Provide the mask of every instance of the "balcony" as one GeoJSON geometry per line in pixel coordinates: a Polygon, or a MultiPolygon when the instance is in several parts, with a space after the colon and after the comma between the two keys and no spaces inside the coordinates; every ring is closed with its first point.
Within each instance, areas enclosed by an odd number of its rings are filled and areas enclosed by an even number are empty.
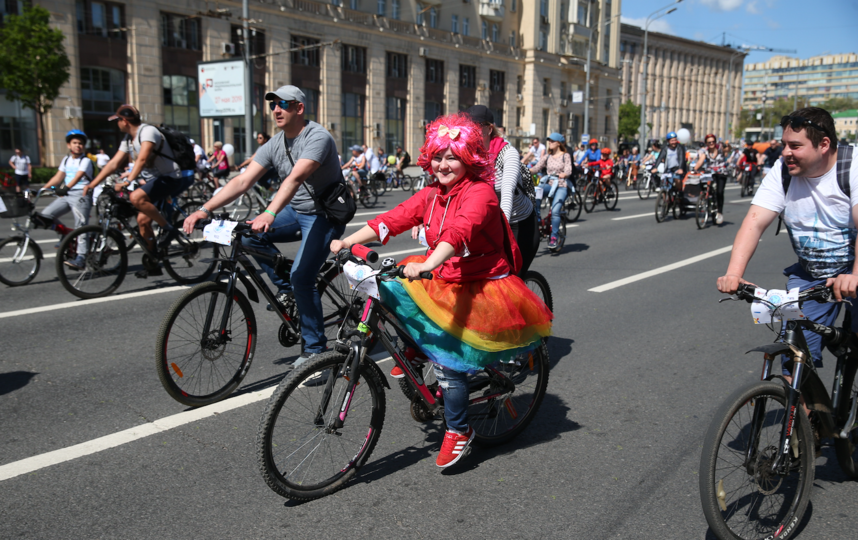
{"type": "Polygon", "coordinates": [[[502,2],[495,0],[480,0],[479,11],[479,15],[488,21],[497,22],[501,22],[504,17],[505,9],[502,2]]]}
{"type": "Polygon", "coordinates": [[[567,35],[570,40],[575,36],[585,39],[590,39],[591,33],[591,29],[585,26],[575,23],[568,23],[568,31],[567,35]]]}
{"type": "Polygon", "coordinates": [[[439,6],[442,4],[442,0],[419,0],[418,4],[417,5],[419,10],[421,3],[425,6],[439,6]]]}

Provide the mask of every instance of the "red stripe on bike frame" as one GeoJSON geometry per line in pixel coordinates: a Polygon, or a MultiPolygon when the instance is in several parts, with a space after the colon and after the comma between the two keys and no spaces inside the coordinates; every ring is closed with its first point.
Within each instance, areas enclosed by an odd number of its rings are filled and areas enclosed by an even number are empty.
{"type": "Polygon", "coordinates": [[[418,384],[416,380],[409,370],[410,367],[406,368],[405,363],[401,360],[397,354],[393,354],[393,358],[395,362],[400,368],[404,374],[408,376],[414,385],[420,392],[429,405],[433,405],[437,402],[434,397],[425,385],[425,379],[423,385],[418,384]]]}

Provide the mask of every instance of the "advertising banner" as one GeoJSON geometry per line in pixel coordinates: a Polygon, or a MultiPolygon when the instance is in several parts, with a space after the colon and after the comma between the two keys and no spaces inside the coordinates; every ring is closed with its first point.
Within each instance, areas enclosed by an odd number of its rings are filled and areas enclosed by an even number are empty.
{"type": "Polygon", "coordinates": [[[198,63],[198,83],[200,118],[245,116],[245,100],[244,61],[240,60],[233,60],[198,63]]]}

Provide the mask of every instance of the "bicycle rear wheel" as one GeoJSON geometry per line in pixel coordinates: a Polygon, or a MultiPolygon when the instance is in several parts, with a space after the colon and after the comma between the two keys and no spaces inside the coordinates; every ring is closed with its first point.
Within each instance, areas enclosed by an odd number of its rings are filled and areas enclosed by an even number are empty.
{"type": "Polygon", "coordinates": [[[583,204],[580,192],[576,191],[569,195],[564,202],[564,210],[566,214],[566,218],[567,222],[574,222],[579,219],[583,206],[583,204]]]}
{"type": "Polygon", "coordinates": [[[377,201],[378,196],[377,192],[374,192],[370,186],[365,186],[360,189],[359,196],[359,200],[362,205],[366,208],[370,208],[374,207],[377,201]]]}
{"type": "Polygon", "coordinates": [[[530,290],[545,303],[549,310],[553,312],[553,299],[550,287],[545,277],[539,272],[528,270],[522,279],[530,290]]]}
{"type": "Polygon", "coordinates": [[[475,441],[483,446],[492,446],[503,443],[517,436],[532,420],[538,410],[545,395],[549,376],[549,366],[547,346],[543,342],[534,350],[469,377],[470,401],[468,412],[469,425],[475,430],[475,441]]]}
{"type": "Polygon", "coordinates": [[[637,191],[640,199],[644,200],[649,198],[651,192],[650,185],[652,181],[651,177],[647,176],[637,182],[637,191]]]}
{"type": "Polygon", "coordinates": [[[75,230],[64,238],[60,244],[55,262],[58,278],[65,289],[79,298],[88,299],[101,297],[111,294],[122,284],[127,271],[128,260],[127,249],[122,234],[114,228],[108,228],[106,236],[101,225],[88,225],[75,230]],[[80,269],[71,267],[64,263],[73,261],[76,257],[80,238],[84,238],[83,242],[87,249],[84,267],[80,269]]]}
{"type": "Polygon", "coordinates": [[[604,204],[607,210],[613,210],[617,206],[619,194],[619,187],[616,181],[612,180],[611,182],[607,184],[604,194],[604,204]]]}
{"type": "Polygon", "coordinates": [[[253,198],[249,194],[244,193],[237,199],[223,208],[229,215],[231,220],[241,222],[246,220],[250,217],[254,210],[253,198]]]}
{"type": "Polygon", "coordinates": [[[257,327],[253,310],[243,293],[236,288],[227,321],[225,338],[220,333],[220,326],[226,307],[227,284],[216,282],[207,282],[195,286],[176,300],[168,311],[160,327],[156,342],[156,370],[163,387],[172,398],[186,406],[197,407],[217,402],[229,396],[239,385],[248,371],[255,351],[257,327]],[[208,332],[204,331],[207,316],[211,319],[208,332]]]}
{"type": "Polygon", "coordinates": [[[366,461],[374,449],[383,426],[386,403],[382,383],[377,379],[377,370],[366,362],[361,366],[360,379],[350,400],[348,415],[342,427],[333,427],[351,382],[343,375],[350,357],[335,351],[329,351],[309,362],[281,383],[268,401],[258,429],[257,440],[257,459],[262,476],[268,486],[281,496],[296,500],[311,500],[331,494],[344,487],[366,461]]]}
{"type": "Polygon", "coordinates": [[[790,456],[791,463],[785,475],[771,470],[771,466],[779,450],[783,425],[786,414],[786,392],[783,384],[776,382],[755,382],[745,388],[741,388],[726,400],[715,415],[704,441],[699,472],[699,488],[704,514],[709,525],[717,537],[723,539],[758,539],[766,537],[788,538],[795,532],[805,512],[813,486],[814,466],[813,437],[808,419],[800,408],[794,426],[790,456]],[[756,446],[749,448],[750,440],[756,432],[756,446]]]}
{"type": "Polygon", "coordinates": [[[41,256],[34,239],[21,236],[13,236],[0,242],[0,282],[12,287],[24,285],[32,281],[39,272],[41,256]]]}
{"type": "MultiPolygon", "coordinates": [[[[850,426],[846,426],[847,438],[833,438],[838,462],[842,470],[852,479],[858,479],[858,423],[854,423],[850,426]]],[[[848,420],[853,400],[858,399],[858,379],[856,379],[856,371],[858,371],[858,365],[853,361],[846,365],[843,374],[841,393],[843,392],[837,417],[842,422],[848,420]]]]}
{"type": "Polygon", "coordinates": [[[412,177],[408,176],[403,176],[400,180],[400,186],[403,191],[410,191],[412,187],[412,183],[414,180],[412,177]]]}
{"type": "MultiPolygon", "coordinates": [[[[203,240],[203,230],[194,230],[190,235],[180,232],[179,238],[167,249],[167,253],[163,260],[165,271],[179,283],[185,284],[196,283],[206,280],[213,273],[218,261],[203,263],[201,259],[215,259],[218,255],[218,245],[203,240]]],[[[174,226],[181,231],[185,215],[189,215],[195,211],[193,204],[186,204],[174,216],[174,226]]]]}

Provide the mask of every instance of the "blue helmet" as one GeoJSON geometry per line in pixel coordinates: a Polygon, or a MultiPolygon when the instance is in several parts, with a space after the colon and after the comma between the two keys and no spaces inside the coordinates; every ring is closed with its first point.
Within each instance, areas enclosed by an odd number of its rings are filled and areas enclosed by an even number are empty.
{"type": "Polygon", "coordinates": [[[666,135],[666,140],[668,140],[669,142],[670,139],[677,138],[677,136],[676,132],[672,131],[666,135]]]}
{"type": "Polygon", "coordinates": [[[83,142],[86,143],[88,138],[84,132],[80,130],[76,129],[72,129],[66,133],[65,139],[68,144],[71,140],[75,138],[82,139],[83,142]]]}

